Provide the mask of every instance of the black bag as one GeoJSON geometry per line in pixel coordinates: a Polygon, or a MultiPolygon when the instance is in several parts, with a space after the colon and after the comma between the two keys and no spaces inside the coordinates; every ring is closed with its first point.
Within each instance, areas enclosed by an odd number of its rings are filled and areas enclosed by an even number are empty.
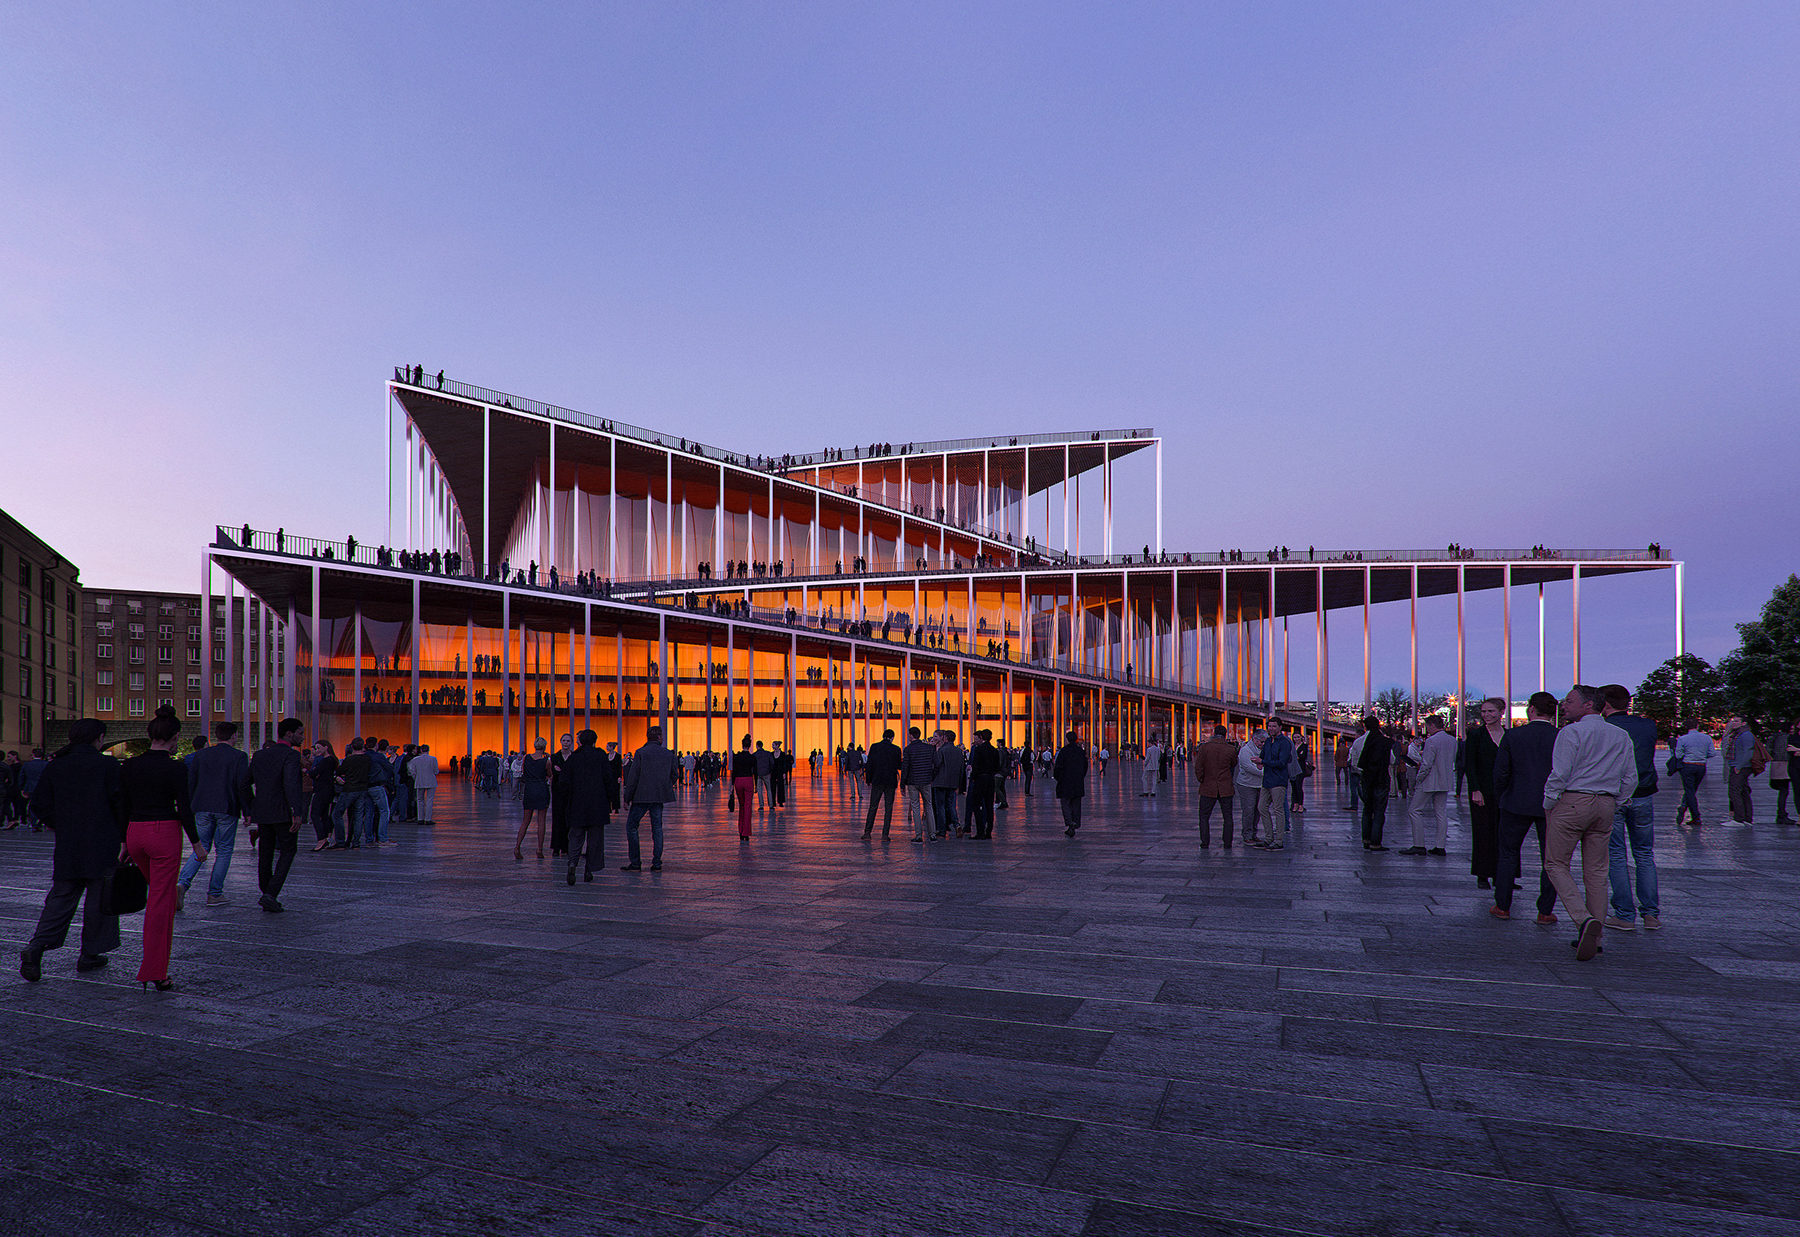
{"type": "Polygon", "coordinates": [[[147,904],[147,879],[136,865],[128,862],[115,870],[110,880],[110,908],[113,915],[135,914],[144,911],[147,904]]]}
{"type": "Polygon", "coordinates": [[[1679,755],[1671,751],[1666,764],[1666,771],[1671,777],[1680,774],[1683,763],[1679,755]]]}

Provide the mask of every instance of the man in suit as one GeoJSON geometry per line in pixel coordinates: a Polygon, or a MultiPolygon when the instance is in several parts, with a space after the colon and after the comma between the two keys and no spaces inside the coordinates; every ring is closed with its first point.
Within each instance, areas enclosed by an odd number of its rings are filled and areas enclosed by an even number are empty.
{"type": "Polygon", "coordinates": [[[1446,732],[1442,718],[1435,714],[1426,718],[1426,731],[1410,809],[1413,845],[1399,852],[1404,855],[1429,855],[1441,856],[1446,854],[1448,798],[1455,784],[1456,741],[1446,732]],[[1430,841],[1430,847],[1421,843],[1430,841]]]}
{"type": "Polygon", "coordinates": [[[259,851],[259,904],[265,912],[278,913],[286,910],[278,898],[296,853],[299,830],[305,813],[301,787],[302,767],[298,751],[305,725],[297,718],[286,718],[278,726],[278,744],[260,750],[250,762],[251,797],[249,810],[251,839],[259,851]]]}
{"type": "Polygon", "coordinates": [[[870,746],[862,772],[864,779],[870,790],[863,838],[869,838],[872,833],[878,804],[885,802],[883,821],[883,838],[889,838],[895,798],[902,761],[902,750],[893,742],[894,730],[885,729],[882,740],[870,746]]]}
{"type": "Polygon", "coordinates": [[[642,869],[639,839],[639,822],[648,813],[653,837],[652,871],[661,871],[664,840],[663,809],[675,796],[673,776],[674,756],[663,744],[662,726],[649,726],[646,732],[646,743],[637,750],[625,771],[623,796],[629,807],[626,826],[629,860],[620,870],[637,871],[642,869]]]}
{"type": "Polygon", "coordinates": [[[1527,725],[1505,730],[1494,761],[1493,782],[1498,804],[1496,875],[1493,880],[1495,905],[1488,912],[1498,919],[1509,919],[1514,887],[1521,873],[1521,847],[1528,833],[1536,829],[1540,856],[1537,923],[1554,924],[1555,889],[1543,867],[1545,847],[1544,786],[1550,774],[1557,730],[1554,721],[1558,705],[1555,697],[1547,692],[1535,692],[1527,702],[1527,725]]]}
{"type": "Polygon", "coordinates": [[[1388,849],[1383,843],[1386,810],[1389,797],[1394,748],[1392,740],[1383,732],[1379,718],[1373,713],[1363,719],[1364,734],[1351,745],[1352,776],[1360,783],[1362,838],[1365,851],[1380,852],[1388,849]]]}
{"type": "Polygon", "coordinates": [[[1198,748],[1194,762],[1198,787],[1200,844],[1202,848],[1210,848],[1210,821],[1215,807],[1222,809],[1223,847],[1229,849],[1233,844],[1233,817],[1234,775],[1239,750],[1229,739],[1226,727],[1218,724],[1209,740],[1198,748]]]}
{"type": "Polygon", "coordinates": [[[578,859],[585,864],[584,881],[593,882],[595,869],[604,869],[604,830],[610,816],[612,780],[611,761],[596,745],[597,735],[592,729],[585,729],[576,736],[577,746],[565,763],[563,773],[568,795],[568,848],[567,885],[575,885],[578,859]]]}
{"type": "Polygon", "coordinates": [[[1065,826],[1065,837],[1072,838],[1081,825],[1081,802],[1085,795],[1085,783],[1089,764],[1087,752],[1079,743],[1077,732],[1071,730],[1066,735],[1065,744],[1056,755],[1051,771],[1065,826]]]}
{"type": "Polygon", "coordinates": [[[20,974],[29,983],[41,979],[41,954],[62,946],[78,903],[85,902],[78,971],[90,971],[107,965],[106,953],[120,945],[118,916],[112,913],[110,879],[118,867],[126,830],[126,814],[119,762],[99,751],[106,725],[88,717],[70,724],[70,746],[44,769],[29,803],[32,815],[54,830],[53,879],[33,938],[20,955],[20,974]]]}
{"type": "Polygon", "coordinates": [[[421,745],[419,752],[411,761],[409,765],[416,796],[419,824],[434,825],[435,797],[440,769],[438,759],[431,754],[429,745],[421,745]]]}

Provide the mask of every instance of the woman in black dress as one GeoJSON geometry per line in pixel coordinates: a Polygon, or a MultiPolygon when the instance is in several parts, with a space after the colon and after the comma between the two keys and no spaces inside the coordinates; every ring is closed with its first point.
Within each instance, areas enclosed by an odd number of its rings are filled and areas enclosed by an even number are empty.
{"type": "Polygon", "coordinates": [[[148,885],[143,934],[143,960],[136,978],[146,987],[153,983],[159,992],[175,987],[168,975],[176,901],[175,887],[181,856],[181,836],[185,833],[196,861],[204,862],[208,854],[200,844],[190,803],[186,768],[174,759],[172,750],[180,732],[180,722],[171,706],[162,706],[148,726],[151,750],[122,763],[121,782],[128,823],[124,850],[143,873],[148,885]]]}
{"type": "Polygon", "coordinates": [[[1498,803],[1494,774],[1500,738],[1504,736],[1508,705],[1502,698],[1485,699],[1479,707],[1479,725],[1468,730],[1464,744],[1464,767],[1468,781],[1471,834],[1471,872],[1477,879],[1477,888],[1488,889],[1497,872],[1498,848],[1498,803]]]}
{"type": "Polygon", "coordinates": [[[309,810],[316,837],[315,852],[331,848],[333,835],[331,809],[336,789],[335,778],[339,763],[329,740],[319,739],[313,744],[311,770],[314,789],[309,810]]]}
{"type": "Polygon", "coordinates": [[[569,785],[565,773],[567,761],[574,752],[573,736],[565,733],[562,737],[560,747],[550,757],[552,775],[551,838],[551,852],[553,856],[565,854],[569,848],[569,785]]]}
{"type": "Polygon", "coordinates": [[[546,753],[546,741],[540,736],[535,741],[533,754],[523,759],[519,783],[519,794],[523,809],[523,818],[515,843],[515,860],[523,860],[522,844],[535,819],[538,845],[537,858],[544,858],[545,813],[550,806],[550,760],[546,753]]]}

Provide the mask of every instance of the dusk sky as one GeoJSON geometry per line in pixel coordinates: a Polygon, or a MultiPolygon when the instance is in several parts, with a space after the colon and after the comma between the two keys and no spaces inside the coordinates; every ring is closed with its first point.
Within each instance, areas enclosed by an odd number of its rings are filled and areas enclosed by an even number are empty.
{"type": "MultiPolygon", "coordinates": [[[[13,5],[0,12],[0,460],[0,505],[77,563],[88,586],[192,589],[214,523],[377,541],[384,529],[382,383],[399,363],[746,451],[1107,426],[1154,426],[1169,438],[1165,542],[1172,548],[1641,547],[1655,539],[1687,563],[1690,647],[1716,659],[1796,562],[1800,368],[1800,8],[1792,4],[1038,4],[13,5]]],[[[1585,679],[1634,683],[1673,650],[1671,582],[1661,572],[1584,589],[1585,679]]],[[[1492,594],[1477,603],[1471,682],[1498,689],[1492,594]]],[[[1118,517],[1122,548],[1150,539],[1145,469],[1118,517]]],[[[1567,587],[1551,593],[1551,685],[1568,678],[1567,587]]],[[[1334,693],[1361,692],[1346,621],[1334,637],[1334,693]]],[[[1383,644],[1377,682],[1404,681],[1404,614],[1383,644]]],[[[1435,606],[1426,683],[1454,681],[1435,606]]]]}

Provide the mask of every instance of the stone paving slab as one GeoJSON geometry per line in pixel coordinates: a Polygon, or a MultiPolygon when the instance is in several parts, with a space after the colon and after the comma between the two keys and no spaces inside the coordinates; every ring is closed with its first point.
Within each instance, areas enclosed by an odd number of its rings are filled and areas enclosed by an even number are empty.
{"type": "MultiPolygon", "coordinates": [[[[256,909],[254,854],[240,847],[221,908],[193,904],[177,923],[171,995],[136,988],[136,919],[109,970],[77,976],[72,948],[48,956],[43,984],[0,983],[0,1232],[27,1234],[773,1234],[1398,1235],[1800,1234],[1800,831],[1770,825],[1674,830],[1672,792],[1657,797],[1662,932],[1610,933],[1596,963],[1572,961],[1569,923],[1495,922],[1467,867],[1466,807],[1456,802],[1448,858],[1366,854],[1338,789],[1314,785],[1286,852],[1199,847],[1191,787],[1179,778],[1154,801],[1136,798],[1136,768],[1096,781],[1080,835],[1065,840],[1054,800],[1014,792],[994,840],[911,844],[903,813],[891,841],[869,840],[836,778],[800,777],[785,813],[758,813],[756,836],[740,844],[721,792],[688,793],[669,812],[665,871],[621,874],[622,828],[610,830],[611,868],[571,889],[556,861],[511,858],[517,806],[445,785],[435,828],[396,824],[390,849],[299,855],[280,917],[256,909]]],[[[48,882],[48,836],[0,833],[0,924],[22,944],[48,882]]],[[[1701,790],[1708,819],[1723,819],[1722,785],[1701,790]]]]}

